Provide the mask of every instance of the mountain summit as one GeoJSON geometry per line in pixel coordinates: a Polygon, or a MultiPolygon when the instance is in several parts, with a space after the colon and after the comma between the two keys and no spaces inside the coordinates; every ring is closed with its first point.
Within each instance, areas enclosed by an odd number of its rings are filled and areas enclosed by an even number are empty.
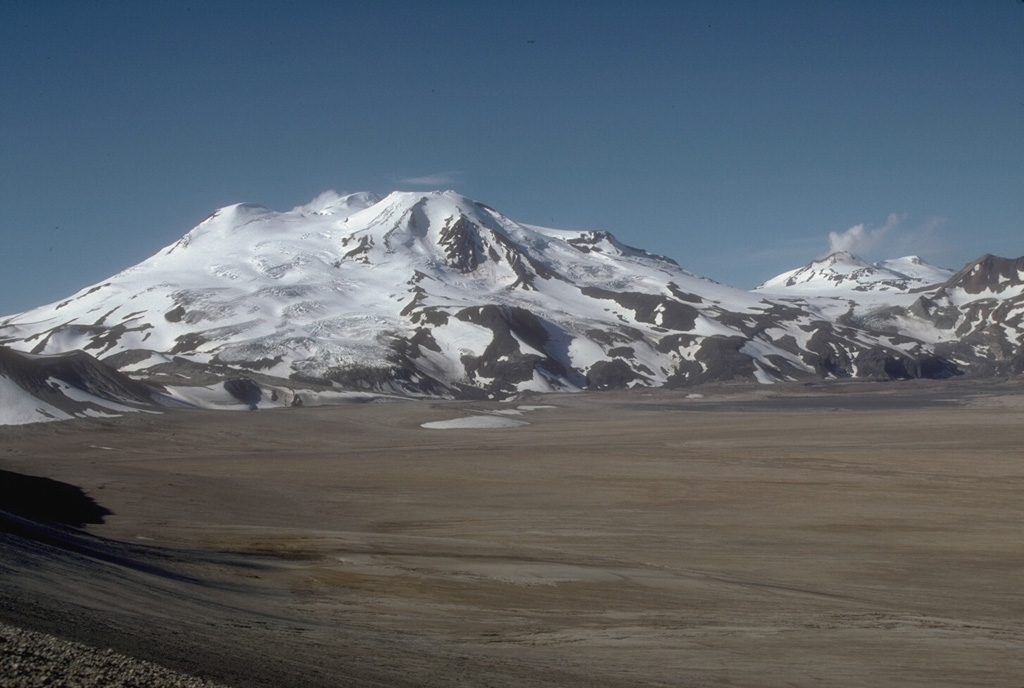
{"type": "Polygon", "coordinates": [[[812,262],[806,266],[783,273],[763,283],[755,290],[767,293],[819,295],[835,296],[847,292],[904,292],[916,288],[944,282],[953,275],[953,271],[929,265],[916,256],[911,256],[869,264],[848,252],[841,251],[812,262]]]}
{"type": "MultiPolygon", "coordinates": [[[[337,195],[330,192],[288,212],[276,212],[250,203],[220,208],[176,242],[141,263],[68,298],[0,321],[0,344],[38,356],[81,349],[114,368],[165,389],[185,383],[209,385],[243,377],[255,385],[284,385],[296,395],[311,387],[412,395],[503,398],[526,392],[692,384],[715,380],[748,379],[765,382],[823,376],[894,377],[941,376],[961,373],[973,359],[942,354],[936,321],[926,321],[927,338],[895,327],[893,317],[834,317],[814,303],[814,295],[907,294],[928,282],[935,270],[912,258],[871,266],[847,254],[836,254],[770,281],[754,292],[738,290],[695,275],[669,259],[625,245],[606,232],[557,230],[517,223],[488,206],[451,191],[337,195]]],[[[924,322],[909,309],[917,295],[901,300],[904,321],[924,322]]],[[[942,304],[944,323],[969,299],[942,304]]]]}

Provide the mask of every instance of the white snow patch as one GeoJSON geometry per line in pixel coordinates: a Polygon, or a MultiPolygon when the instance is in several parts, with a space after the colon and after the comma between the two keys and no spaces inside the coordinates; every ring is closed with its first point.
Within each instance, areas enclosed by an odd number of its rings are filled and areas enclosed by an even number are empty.
{"type": "MultiPolygon", "coordinates": [[[[169,396],[176,400],[197,408],[227,410],[250,410],[248,405],[243,403],[226,391],[222,382],[208,387],[189,387],[167,386],[166,390],[169,396]]],[[[269,405],[280,405],[278,404],[266,404],[269,405]]]]}
{"type": "Polygon", "coordinates": [[[490,429],[509,428],[530,425],[527,422],[510,418],[493,415],[486,416],[471,416],[441,421],[424,422],[421,427],[429,429],[490,429]]]}
{"type": "Polygon", "coordinates": [[[79,417],[106,418],[111,418],[120,417],[122,414],[109,414],[93,409],[86,409],[75,414],[79,417]]]}
{"type": "MultiPolygon", "coordinates": [[[[138,409],[95,396],[72,386],[60,380],[51,377],[48,381],[52,384],[59,386],[63,394],[70,399],[82,403],[87,403],[103,407],[110,410],[124,412],[137,412],[138,409]]],[[[95,415],[95,413],[90,413],[86,411],[86,415],[95,415]]],[[[105,416],[107,417],[117,417],[116,416],[105,416]]]]}
{"type": "Polygon", "coordinates": [[[755,367],[754,374],[757,381],[761,384],[775,384],[775,378],[766,371],[758,361],[754,361],[755,367]]]}
{"type": "Polygon", "coordinates": [[[36,398],[7,377],[0,377],[0,425],[19,425],[33,423],[72,419],[70,415],[51,405],[36,398]]]}

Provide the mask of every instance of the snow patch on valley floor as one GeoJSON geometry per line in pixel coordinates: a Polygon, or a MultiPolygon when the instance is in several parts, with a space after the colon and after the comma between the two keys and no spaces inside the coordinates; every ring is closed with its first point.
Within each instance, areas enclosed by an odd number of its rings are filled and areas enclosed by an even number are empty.
{"type": "Polygon", "coordinates": [[[429,429],[486,429],[507,428],[528,425],[528,422],[495,415],[488,415],[486,416],[470,416],[448,420],[423,423],[422,427],[429,429]]]}
{"type": "Polygon", "coordinates": [[[557,407],[548,405],[523,405],[513,409],[504,409],[487,413],[487,415],[473,415],[441,421],[434,421],[423,423],[421,427],[429,429],[492,429],[518,427],[528,425],[528,422],[508,417],[514,415],[520,415],[524,412],[545,409],[552,409],[557,407]]]}

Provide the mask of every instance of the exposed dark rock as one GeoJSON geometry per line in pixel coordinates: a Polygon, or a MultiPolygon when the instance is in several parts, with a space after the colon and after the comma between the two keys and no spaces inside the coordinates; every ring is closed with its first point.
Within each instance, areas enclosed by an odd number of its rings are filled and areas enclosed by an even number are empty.
{"type": "Polygon", "coordinates": [[[1022,275],[1024,271],[1024,258],[1010,259],[987,254],[967,265],[947,281],[944,286],[948,289],[959,288],[970,294],[977,294],[987,290],[998,294],[1010,286],[1018,286],[1023,282],[1022,275]]]}
{"type": "Polygon", "coordinates": [[[840,344],[831,325],[824,323],[818,323],[814,333],[808,340],[803,360],[814,367],[816,374],[822,377],[830,376],[843,378],[851,376],[852,361],[847,352],[840,344]]]}
{"type": "Polygon", "coordinates": [[[920,372],[920,367],[917,361],[905,356],[890,352],[874,349],[870,349],[859,352],[854,361],[859,377],[879,379],[909,379],[921,377],[920,372]]]}
{"type": "Polygon", "coordinates": [[[536,370],[554,377],[563,377],[568,374],[563,365],[545,352],[549,333],[536,315],[522,308],[504,306],[488,305],[463,309],[454,315],[458,318],[490,329],[493,334],[492,340],[483,353],[478,356],[467,355],[462,357],[462,363],[470,380],[481,378],[487,381],[480,383],[491,393],[511,394],[518,392],[518,384],[532,379],[536,370]],[[539,353],[522,352],[518,341],[521,340],[539,353]]]}
{"type": "Polygon", "coordinates": [[[960,311],[951,305],[942,306],[934,300],[922,295],[907,309],[911,315],[927,320],[940,329],[953,329],[961,316],[960,311]]]}
{"type": "Polygon", "coordinates": [[[169,322],[176,323],[181,321],[186,312],[184,306],[179,305],[164,314],[165,319],[169,322]]]}
{"type": "Polygon", "coordinates": [[[597,361],[586,373],[586,383],[587,389],[596,390],[606,390],[627,388],[633,381],[645,379],[635,371],[624,361],[619,359],[597,361]]]}
{"type": "MultiPolygon", "coordinates": [[[[350,366],[342,368],[333,368],[328,371],[326,379],[339,385],[343,388],[356,391],[391,393],[401,392],[437,396],[451,396],[452,390],[444,384],[418,371],[413,362],[407,361],[397,365],[375,367],[363,366],[350,366]]],[[[295,374],[291,377],[297,381],[323,382],[323,380],[308,378],[295,374]]]]}
{"type": "Polygon", "coordinates": [[[262,391],[258,385],[252,380],[248,378],[235,378],[224,381],[224,389],[235,398],[248,405],[251,410],[256,410],[260,401],[262,400],[262,391]]]}
{"type": "Polygon", "coordinates": [[[755,365],[751,358],[741,353],[740,349],[746,344],[747,340],[741,337],[714,336],[705,338],[695,357],[697,361],[703,364],[705,369],[689,382],[699,382],[726,381],[740,379],[754,379],[755,365]]]}
{"type": "MultiPolygon", "coordinates": [[[[239,368],[249,370],[260,370],[271,369],[280,363],[284,359],[282,355],[271,357],[266,357],[258,359],[248,359],[235,361],[231,361],[230,364],[239,368]]],[[[214,356],[213,362],[218,363],[227,363],[214,356]]]]}
{"type": "Polygon", "coordinates": [[[99,356],[117,345],[120,339],[129,332],[142,332],[153,328],[152,324],[144,323],[135,327],[129,327],[123,324],[119,324],[112,326],[101,328],[93,335],[89,344],[85,346],[86,351],[99,350],[95,355],[99,356]]]}
{"type": "Polygon", "coordinates": [[[407,317],[411,316],[415,323],[420,316],[415,310],[422,307],[423,300],[426,292],[422,287],[415,285],[409,290],[413,296],[400,312],[400,316],[407,317]]]}
{"type": "Polygon", "coordinates": [[[962,375],[963,373],[956,364],[940,356],[934,355],[926,355],[919,358],[920,374],[922,378],[935,379],[944,379],[962,375]]]}
{"type": "Polygon", "coordinates": [[[426,348],[436,352],[441,352],[441,348],[432,335],[431,330],[425,327],[418,328],[410,339],[410,343],[416,347],[426,348]]]}
{"type": "Polygon", "coordinates": [[[31,393],[53,397],[60,396],[51,383],[52,379],[60,380],[77,389],[110,401],[148,403],[152,398],[152,392],[149,387],[124,375],[85,352],[75,351],[59,355],[30,358],[6,347],[0,346],[0,373],[31,393]]]}
{"type": "Polygon", "coordinates": [[[699,295],[682,291],[678,285],[674,282],[670,281],[667,286],[673,296],[681,301],[697,304],[703,303],[705,301],[699,295]]]}
{"type": "Polygon", "coordinates": [[[667,353],[690,347],[699,339],[695,335],[685,334],[669,334],[658,340],[655,349],[661,353],[667,353]]]}
{"type": "MultiPolygon", "coordinates": [[[[368,262],[368,253],[373,244],[372,239],[365,235],[359,238],[357,245],[342,256],[342,260],[357,258],[363,262],[368,262]]],[[[340,267],[340,264],[335,266],[340,267]]]]}
{"type": "Polygon", "coordinates": [[[698,313],[694,307],[663,296],[636,292],[615,292],[597,287],[582,287],[581,292],[586,296],[614,301],[623,307],[633,311],[637,321],[652,324],[672,330],[689,331],[694,327],[698,313]]]}
{"type": "Polygon", "coordinates": [[[194,351],[204,344],[210,341],[200,333],[188,333],[179,336],[175,339],[176,343],[168,353],[172,355],[183,353],[188,353],[194,351]]]}
{"type": "Polygon", "coordinates": [[[718,318],[719,322],[727,327],[734,328],[746,336],[752,338],[769,323],[773,322],[773,319],[762,316],[755,319],[752,315],[748,314],[733,313],[723,311],[718,314],[718,318]]]}
{"type": "Polygon", "coordinates": [[[445,226],[440,229],[439,243],[444,248],[448,266],[465,273],[475,270],[483,260],[485,255],[479,233],[480,228],[468,220],[464,215],[460,215],[457,219],[449,218],[445,226]]]}
{"type": "Polygon", "coordinates": [[[640,330],[623,325],[615,327],[603,330],[591,329],[586,331],[586,336],[596,342],[603,345],[611,347],[619,344],[636,342],[644,340],[644,335],[640,330]]]}
{"type": "Polygon", "coordinates": [[[610,356],[616,357],[631,358],[635,356],[635,351],[633,347],[624,346],[622,347],[615,347],[608,350],[607,353],[610,356]]]}
{"type": "Polygon", "coordinates": [[[113,354],[102,359],[103,363],[115,369],[120,369],[146,360],[153,356],[154,352],[144,349],[132,349],[113,354]]]}

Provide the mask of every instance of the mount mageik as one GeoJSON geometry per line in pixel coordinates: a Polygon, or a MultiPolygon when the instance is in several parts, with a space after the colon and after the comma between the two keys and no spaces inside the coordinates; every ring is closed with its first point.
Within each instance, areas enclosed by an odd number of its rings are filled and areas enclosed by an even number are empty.
{"type": "Polygon", "coordinates": [[[394,193],[382,198],[369,193],[324,196],[284,214],[246,203],[219,209],[178,241],[145,261],[64,300],[0,320],[0,390],[14,423],[68,417],[145,403],[208,406],[233,402],[254,406],[325,402],[348,396],[390,394],[502,399],[526,392],[688,385],[739,378],[763,382],[838,377],[881,379],[1013,375],[1024,370],[1024,260],[984,256],[954,274],[910,257],[870,265],[841,252],[774,278],[749,293],[692,274],[669,259],[624,245],[607,233],[563,231],[518,224],[489,207],[452,192],[394,193]]]}

